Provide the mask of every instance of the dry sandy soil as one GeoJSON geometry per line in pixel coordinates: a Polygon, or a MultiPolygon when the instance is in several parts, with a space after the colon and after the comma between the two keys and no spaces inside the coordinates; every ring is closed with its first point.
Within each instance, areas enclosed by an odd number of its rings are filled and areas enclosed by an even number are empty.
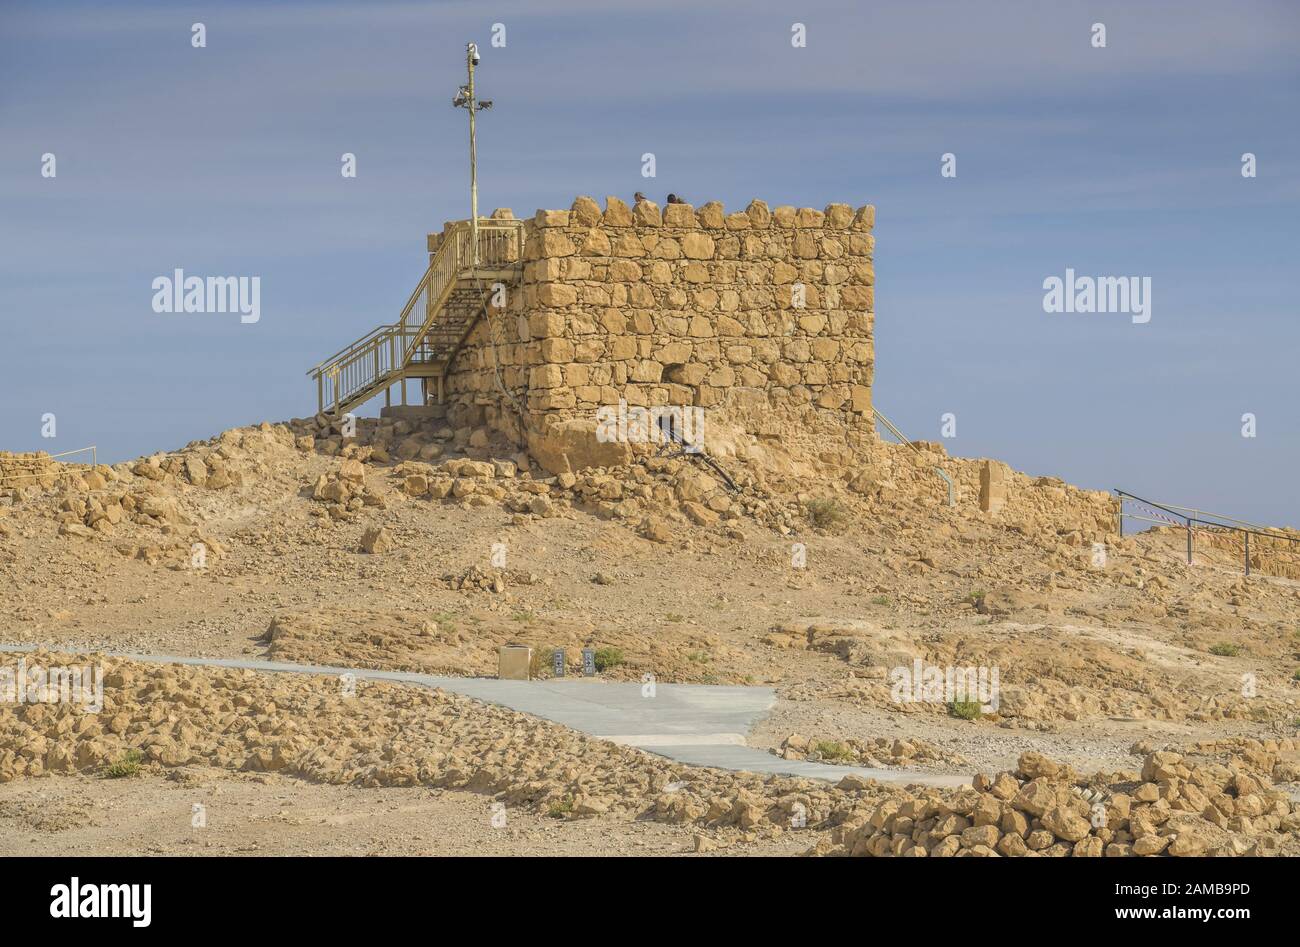
{"type": "MultiPolygon", "coordinates": [[[[84,776],[10,783],[0,787],[0,856],[106,853],[142,855],[298,855],[633,856],[695,854],[692,828],[652,821],[560,820],[528,811],[508,814],[505,826],[493,826],[490,800],[479,794],[419,788],[364,788],[311,783],[277,774],[250,774],[198,770],[177,781],[156,774],[114,781],[84,776]],[[194,805],[204,806],[206,826],[194,827],[194,805]]],[[[808,848],[805,840],[792,832],[727,849],[717,849],[718,854],[793,855],[808,848]]]]}
{"type": "MultiPolygon", "coordinates": [[[[500,644],[618,649],[608,679],[774,685],[780,701],[750,741],[792,755],[967,773],[1019,770],[1022,782],[1106,773],[1112,794],[1180,775],[1139,778],[1151,750],[1194,750],[1233,771],[1243,750],[1257,755],[1249,771],[1292,791],[1300,686],[1300,574],[1296,560],[1264,549],[1248,581],[1232,548],[1204,539],[1191,569],[1182,562],[1183,534],[1161,530],[1118,538],[1112,499],[1052,480],[1010,473],[1007,504],[999,513],[979,510],[979,462],[945,457],[938,446],[837,441],[833,450],[723,432],[716,455],[741,488],[733,493],[706,467],[688,458],[653,457],[628,467],[550,478],[474,431],[363,420],[351,439],[307,421],[240,429],[136,462],[97,469],[0,456],[0,606],[7,615],[3,643],[186,655],[266,657],[284,661],[472,675],[493,674],[500,644]],[[889,671],[913,664],[998,668],[999,711],[968,721],[944,700],[900,703],[891,693],[889,671]],[[958,505],[947,507],[931,466],[941,463],[958,484],[958,505]],[[1020,765],[1027,750],[1070,767],[1061,777],[1020,765]]],[[[250,764],[257,741],[212,748],[215,733],[174,733],[186,674],[175,672],[147,692],[121,692],[133,727],[80,761],[33,764],[32,739],[43,732],[51,753],[67,736],[18,719],[23,709],[1,703],[0,852],[35,844],[51,851],[673,853],[701,848],[760,854],[870,847],[850,830],[889,794],[879,787],[817,788],[808,836],[784,826],[798,782],[764,786],[723,774],[676,812],[646,772],[677,770],[631,750],[594,764],[604,780],[593,812],[574,813],[582,778],[560,775],[498,830],[483,819],[493,795],[519,791],[520,778],[429,788],[446,774],[434,763],[409,786],[381,777],[368,786],[346,759],[330,772],[293,762],[250,764]],[[101,779],[112,753],[145,750],[142,776],[101,779]],[[216,800],[208,830],[190,830],[187,800],[199,790],[216,800]],[[160,734],[185,752],[150,751],[160,734]]],[[[1272,812],[1278,825],[1222,828],[1243,840],[1274,835],[1267,851],[1286,851],[1295,838],[1293,816],[1272,812]]],[[[455,712],[484,733],[526,725],[458,697],[455,712]]],[[[303,708],[283,711],[308,746],[317,721],[303,708]]],[[[524,746],[512,767],[529,766],[543,750],[524,746]]],[[[384,738],[355,752],[385,754],[384,738]]],[[[205,727],[230,726],[215,709],[205,727]]],[[[1215,784],[1238,800],[1229,775],[1215,784]]]]}

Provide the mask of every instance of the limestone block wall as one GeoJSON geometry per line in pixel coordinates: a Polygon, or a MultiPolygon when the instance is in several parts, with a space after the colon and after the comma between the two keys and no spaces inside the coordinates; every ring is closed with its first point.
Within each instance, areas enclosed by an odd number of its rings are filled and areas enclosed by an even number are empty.
{"type": "Polygon", "coordinates": [[[750,404],[760,395],[774,411],[818,409],[857,427],[871,429],[874,208],[832,204],[821,210],[751,202],[745,210],[728,213],[720,203],[659,205],[643,200],[632,207],[611,196],[603,209],[591,198],[579,197],[568,210],[541,210],[527,223],[523,277],[495,324],[495,346],[488,346],[488,325],[478,325],[458,359],[448,385],[451,416],[505,430],[520,442],[565,420],[593,418],[602,405],[693,405],[708,410],[723,408],[737,395],[750,404]],[[502,382],[523,414],[523,431],[512,407],[504,405],[491,367],[494,350],[502,382]]]}
{"type": "Polygon", "coordinates": [[[40,489],[48,489],[56,483],[64,467],[45,452],[14,453],[0,450],[0,496],[16,489],[20,491],[33,486],[40,489]]]}
{"type": "Polygon", "coordinates": [[[531,366],[540,358],[540,347],[531,341],[523,308],[524,294],[515,287],[508,286],[504,295],[505,307],[489,307],[490,320],[480,319],[470,333],[453,363],[446,380],[445,392],[449,419],[455,427],[486,427],[499,431],[516,444],[523,445],[527,440],[527,430],[518,413],[526,407],[531,366]]]}

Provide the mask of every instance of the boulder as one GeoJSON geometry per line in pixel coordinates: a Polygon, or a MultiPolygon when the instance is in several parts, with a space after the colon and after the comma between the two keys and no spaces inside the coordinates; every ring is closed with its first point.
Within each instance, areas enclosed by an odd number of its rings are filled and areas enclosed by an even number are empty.
{"type": "Polygon", "coordinates": [[[362,551],[369,554],[381,554],[387,552],[392,546],[391,534],[383,527],[370,527],[364,531],[361,541],[362,551]]]}
{"type": "Polygon", "coordinates": [[[631,461],[632,453],[629,443],[597,438],[597,423],[594,418],[569,420],[552,425],[542,434],[530,434],[528,448],[533,460],[548,473],[556,475],[575,472],[590,467],[608,467],[625,465],[631,461]]]}

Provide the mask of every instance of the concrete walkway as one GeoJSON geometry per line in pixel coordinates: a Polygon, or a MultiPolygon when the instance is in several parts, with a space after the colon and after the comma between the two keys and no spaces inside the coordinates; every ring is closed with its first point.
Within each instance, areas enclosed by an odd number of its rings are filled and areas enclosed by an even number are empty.
{"type": "MultiPolygon", "coordinates": [[[[746,746],[746,736],[775,703],[774,689],[762,687],[656,684],[653,697],[642,695],[642,685],[577,678],[525,681],[446,677],[407,672],[304,665],[248,659],[106,653],[143,662],[232,668],[268,672],[331,675],[353,674],[359,680],[383,680],[437,688],[533,715],[612,742],[637,747],[688,765],[837,781],[850,772],[887,783],[956,786],[970,784],[969,776],[784,760],[762,749],[746,746]]],[[[36,650],[34,646],[0,645],[0,652],[18,653],[36,650]]],[[[66,653],[90,653],[83,649],[56,648],[66,653]]]]}

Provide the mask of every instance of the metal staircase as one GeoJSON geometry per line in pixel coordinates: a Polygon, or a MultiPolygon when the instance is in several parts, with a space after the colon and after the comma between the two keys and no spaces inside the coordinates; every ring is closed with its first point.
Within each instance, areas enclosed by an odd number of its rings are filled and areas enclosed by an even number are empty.
{"type": "Polygon", "coordinates": [[[480,219],[475,227],[471,221],[458,221],[447,230],[424,275],[406,303],[397,322],[378,327],[307,371],[316,382],[319,412],[338,417],[408,378],[420,378],[426,390],[432,381],[441,401],[445,379],[461,346],[482,315],[496,284],[515,281],[522,265],[523,221],[506,219],[480,219]]]}

